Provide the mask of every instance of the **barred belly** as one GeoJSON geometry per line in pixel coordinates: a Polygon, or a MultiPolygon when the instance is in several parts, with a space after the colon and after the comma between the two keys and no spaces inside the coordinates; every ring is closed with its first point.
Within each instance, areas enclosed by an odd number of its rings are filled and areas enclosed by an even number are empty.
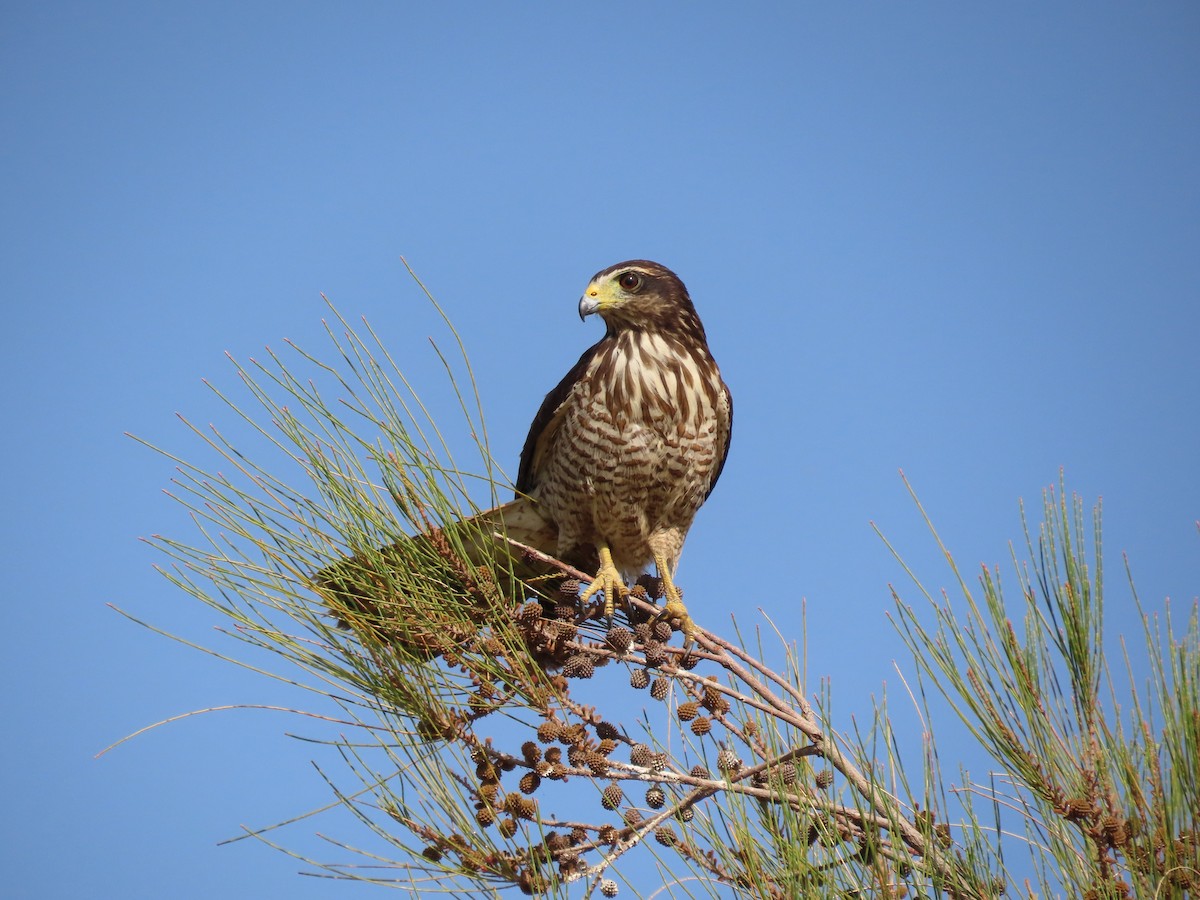
{"type": "Polygon", "coordinates": [[[566,403],[536,498],[559,527],[559,553],[565,556],[586,545],[608,544],[617,567],[629,575],[644,570],[658,554],[675,567],[686,535],[715,478],[728,432],[730,412],[715,363],[662,335],[632,332],[619,335],[607,352],[596,355],[587,376],[576,382],[572,402],[566,403]]]}

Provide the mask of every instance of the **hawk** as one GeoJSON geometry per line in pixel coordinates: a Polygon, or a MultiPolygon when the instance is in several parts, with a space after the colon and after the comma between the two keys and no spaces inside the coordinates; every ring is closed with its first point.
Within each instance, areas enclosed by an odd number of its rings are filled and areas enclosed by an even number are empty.
{"type": "MultiPolygon", "coordinates": [[[[686,534],[721,474],[729,447],[732,422],[732,398],[708,347],[705,332],[682,280],[665,266],[646,260],[630,260],[602,270],[589,281],[578,306],[581,317],[597,314],[606,322],[606,334],[586,352],[544,400],[534,418],[521,454],[514,500],[464,520],[478,535],[516,542],[596,574],[580,596],[585,603],[603,592],[605,615],[611,620],[616,601],[630,593],[625,581],[655,565],[667,601],[660,617],[677,620],[689,645],[696,630],[673,579],[686,534]]],[[[414,558],[410,551],[438,540],[439,528],[409,541],[341,561],[316,574],[316,584],[337,598],[343,612],[370,611],[374,602],[364,584],[387,584],[378,571],[414,558]]],[[[440,646],[437,627],[428,623],[417,626],[419,645],[440,646]]],[[[470,542],[462,548],[473,565],[483,564],[491,551],[470,542]]]]}
{"type": "Polygon", "coordinates": [[[663,618],[677,618],[689,644],[695,629],[674,583],[674,572],[693,519],[717,483],[729,451],[733,400],[708,346],[704,329],[681,278],[664,266],[647,260],[630,260],[605,268],[590,279],[578,306],[581,319],[597,313],[607,326],[605,335],[586,352],[544,400],[533,421],[520,458],[516,501],[499,509],[510,536],[528,516],[527,504],[557,537],[552,555],[565,560],[589,556],[593,547],[600,568],[580,598],[585,601],[603,591],[606,614],[611,617],[615,600],[627,595],[626,578],[655,565],[667,600],[663,618]]]}

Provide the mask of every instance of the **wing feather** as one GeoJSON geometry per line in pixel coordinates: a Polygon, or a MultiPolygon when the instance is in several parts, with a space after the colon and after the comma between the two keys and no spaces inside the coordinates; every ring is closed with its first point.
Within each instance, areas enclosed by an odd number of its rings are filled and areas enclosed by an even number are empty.
{"type": "Polygon", "coordinates": [[[733,405],[731,391],[722,379],[721,384],[721,390],[728,412],[727,418],[723,425],[723,446],[720,458],[711,479],[705,497],[705,501],[711,494],[723,470],[729,451],[731,439],[733,420],[733,405]]]}
{"type": "Polygon", "coordinates": [[[572,368],[546,396],[532,422],[521,454],[516,485],[517,495],[529,494],[538,484],[543,461],[566,411],[566,405],[576,384],[585,376],[594,358],[601,350],[606,338],[589,348],[572,368]]]}

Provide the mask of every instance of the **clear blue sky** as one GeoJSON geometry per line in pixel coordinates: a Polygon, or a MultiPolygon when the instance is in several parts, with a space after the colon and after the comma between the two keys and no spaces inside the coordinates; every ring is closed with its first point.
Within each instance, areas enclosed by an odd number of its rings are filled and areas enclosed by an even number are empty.
{"type": "MultiPolygon", "coordinates": [[[[798,637],[800,597],[807,598],[812,674],[832,677],[839,708],[862,715],[904,651],[884,616],[899,570],[867,524],[874,519],[933,585],[949,584],[896,473],[903,467],[962,564],[1007,563],[1007,541],[1019,538],[1018,497],[1034,504],[1064,466],[1069,487],[1105,502],[1112,630],[1136,631],[1118,564],[1126,552],[1143,598],[1192,601],[1200,554],[1200,8],[1193,3],[764,5],[692,4],[165,4],[8,2],[0,45],[1,256],[5,287],[3,548],[7,575],[1,862],[7,897],[330,897],[366,890],[295,876],[299,863],[252,842],[218,848],[239,826],[275,823],[328,800],[310,761],[320,750],[284,736],[321,729],[272,713],[223,712],[161,729],[97,761],[92,754],[124,734],[169,715],[217,704],[302,702],[279,686],[156,637],[105,608],[110,601],[169,630],[221,646],[217,618],[154,575],[142,534],[190,535],[184,514],[162,495],[172,466],[121,435],[128,430],[185,454],[195,447],[173,416],[227,422],[200,379],[235,386],[225,351],[243,359],[290,338],[319,349],[323,290],[348,316],[367,315],[419,386],[442,378],[424,339],[438,327],[399,262],[404,254],[458,324],[481,379],[494,448],[511,472],[538,401],[600,331],[574,314],[579,293],[592,272],[628,256],[660,259],[688,283],[736,401],[735,443],[722,481],[689,539],[679,578],[699,619],[716,628],[735,607],[748,626],[758,605],[798,637]]],[[[355,839],[344,819],[301,823],[284,840],[332,859],[313,831],[355,839]]]]}

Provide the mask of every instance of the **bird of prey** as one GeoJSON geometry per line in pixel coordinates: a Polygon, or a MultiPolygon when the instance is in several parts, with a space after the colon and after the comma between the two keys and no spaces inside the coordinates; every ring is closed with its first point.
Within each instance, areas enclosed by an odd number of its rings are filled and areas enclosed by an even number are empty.
{"type": "Polygon", "coordinates": [[[603,591],[606,614],[611,618],[614,602],[629,593],[625,579],[655,564],[667,602],[661,617],[677,619],[689,644],[695,628],[674,582],[674,572],[692,520],[715,486],[725,463],[731,436],[733,400],[708,346],[705,331],[682,280],[665,266],[646,260],[630,260],[603,269],[590,280],[579,303],[580,319],[598,313],[607,326],[605,336],[588,350],[544,400],[533,421],[521,457],[516,487],[519,498],[499,509],[510,536],[532,509],[557,537],[552,553],[560,559],[582,558],[593,548],[600,564],[595,578],[582,594],[584,602],[603,591]]]}
{"type": "MultiPolygon", "coordinates": [[[[732,422],[732,398],[709,349],[705,332],[683,282],[665,266],[645,260],[630,260],[606,268],[591,278],[578,305],[581,318],[598,313],[606,324],[606,334],[588,350],[544,400],[533,421],[521,455],[514,500],[458,523],[500,544],[467,543],[461,548],[472,565],[485,564],[490,554],[516,543],[596,574],[580,596],[585,603],[603,592],[605,615],[611,620],[616,602],[631,592],[625,583],[654,564],[667,602],[659,618],[676,619],[690,645],[695,628],[674,582],[674,571],[693,519],[720,477],[729,447],[732,422]]],[[[438,528],[412,540],[344,560],[318,572],[314,582],[338,601],[342,614],[372,609],[374,590],[364,586],[388,582],[378,571],[414,558],[409,551],[437,540],[438,528]]],[[[408,642],[437,649],[450,638],[428,623],[412,624],[408,642]]]]}

